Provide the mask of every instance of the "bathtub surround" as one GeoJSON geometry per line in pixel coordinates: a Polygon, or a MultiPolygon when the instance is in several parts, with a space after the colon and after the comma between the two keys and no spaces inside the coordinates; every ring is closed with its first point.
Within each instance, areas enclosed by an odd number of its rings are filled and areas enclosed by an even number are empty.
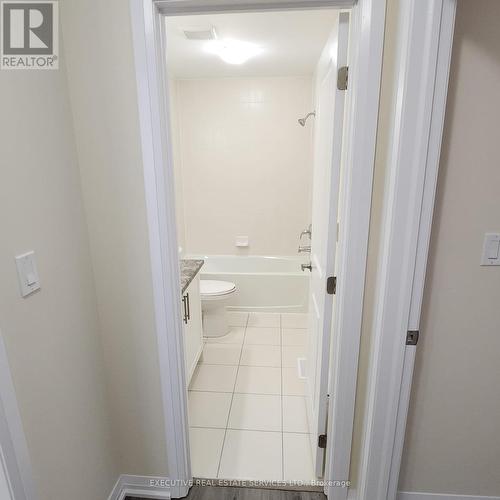
{"type": "Polygon", "coordinates": [[[204,264],[204,260],[198,259],[182,259],[180,262],[180,270],[181,274],[180,278],[181,284],[181,292],[184,292],[194,278],[198,273],[204,264]]]}
{"type": "Polygon", "coordinates": [[[177,80],[171,92],[173,121],[179,128],[179,133],[174,134],[174,155],[176,176],[176,202],[179,237],[185,253],[224,255],[293,255],[297,253],[298,235],[310,223],[312,171],[312,120],[303,128],[296,121],[312,109],[312,79],[308,77],[277,77],[273,78],[240,78],[177,80]],[[236,236],[249,235],[249,247],[236,247],[236,236]]]}

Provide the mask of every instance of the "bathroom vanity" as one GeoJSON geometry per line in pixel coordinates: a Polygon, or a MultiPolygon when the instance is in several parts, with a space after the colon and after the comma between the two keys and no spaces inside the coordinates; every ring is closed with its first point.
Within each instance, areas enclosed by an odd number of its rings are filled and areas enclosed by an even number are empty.
{"type": "Polygon", "coordinates": [[[186,379],[188,387],[203,350],[202,316],[201,307],[199,272],[205,261],[197,259],[185,259],[180,261],[181,286],[182,296],[181,312],[182,316],[184,331],[184,345],[185,357],[186,379]]]}

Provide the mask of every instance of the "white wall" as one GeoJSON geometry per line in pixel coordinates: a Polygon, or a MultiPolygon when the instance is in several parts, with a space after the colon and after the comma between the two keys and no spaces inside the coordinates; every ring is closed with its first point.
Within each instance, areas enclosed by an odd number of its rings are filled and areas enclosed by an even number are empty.
{"type": "Polygon", "coordinates": [[[312,79],[305,77],[283,78],[245,78],[177,80],[177,122],[180,128],[179,149],[182,174],[182,195],[176,197],[182,200],[184,217],[185,250],[190,253],[274,255],[296,255],[299,234],[311,221],[312,148],[311,144],[313,119],[309,120],[305,128],[299,126],[297,119],[312,110],[312,79]],[[239,235],[247,235],[250,239],[250,248],[237,250],[234,238],[239,235]]]}
{"type": "Polygon", "coordinates": [[[444,137],[421,325],[421,341],[418,346],[412,395],[400,483],[400,490],[500,496],[500,323],[500,267],[479,267],[484,232],[500,230],[500,147],[499,143],[500,89],[500,3],[496,0],[477,0],[473,2],[460,0],[458,6],[444,137]]]}
{"type": "Polygon", "coordinates": [[[98,305],[112,422],[113,448],[119,460],[120,473],[144,475],[167,475],[166,449],[154,312],[139,127],[129,4],[128,0],[107,0],[103,2],[89,2],[85,0],[65,0],[61,5],[62,30],[66,41],[65,48],[68,61],[68,80],[77,141],[83,197],[87,220],[98,305]]]}
{"type": "Polygon", "coordinates": [[[178,121],[179,112],[178,107],[179,102],[178,98],[177,83],[174,79],[169,79],[168,82],[170,114],[170,125],[174,172],[174,185],[175,204],[177,231],[177,236],[178,244],[181,254],[185,253],[186,238],[185,233],[185,220],[184,209],[183,186],[183,172],[181,152],[180,133],[180,129],[178,121]]]}
{"type": "Polygon", "coordinates": [[[107,497],[119,471],[110,445],[111,429],[105,385],[95,289],[84,213],[63,53],[58,71],[1,71],[0,93],[3,97],[0,118],[1,153],[0,158],[0,223],[1,233],[0,256],[0,321],[29,451],[39,500],[71,499],[76,500],[101,500],[107,497]],[[20,298],[14,256],[35,249],[42,289],[28,298],[20,298]]]}

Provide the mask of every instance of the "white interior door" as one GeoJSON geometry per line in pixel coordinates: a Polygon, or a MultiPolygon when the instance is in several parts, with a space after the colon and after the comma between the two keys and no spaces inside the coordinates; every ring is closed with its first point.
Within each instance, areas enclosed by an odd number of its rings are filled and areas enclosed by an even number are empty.
{"type": "Polygon", "coordinates": [[[337,225],[344,113],[345,91],[338,88],[338,73],[340,68],[347,65],[347,57],[349,22],[349,14],[340,14],[317,66],[316,75],[316,116],[314,128],[314,158],[313,189],[310,298],[309,311],[309,337],[306,368],[306,400],[314,469],[317,476],[322,478],[324,466],[325,449],[318,446],[319,435],[326,435],[328,400],[329,362],[333,307],[333,295],[327,293],[327,279],[334,276],[337,238],[337,225]]]}

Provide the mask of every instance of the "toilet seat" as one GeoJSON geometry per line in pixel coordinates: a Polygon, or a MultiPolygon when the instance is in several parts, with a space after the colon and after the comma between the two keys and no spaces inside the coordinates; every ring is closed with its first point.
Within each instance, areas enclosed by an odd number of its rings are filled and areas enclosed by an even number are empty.
{"type": "Polygon", "coordinates": [[[212,280],[205,280],[201,279],[200,282],[200,293],[202,299],[212,299],[233,293],[236,289],[236,285],[231,282],[212,280]]]}

